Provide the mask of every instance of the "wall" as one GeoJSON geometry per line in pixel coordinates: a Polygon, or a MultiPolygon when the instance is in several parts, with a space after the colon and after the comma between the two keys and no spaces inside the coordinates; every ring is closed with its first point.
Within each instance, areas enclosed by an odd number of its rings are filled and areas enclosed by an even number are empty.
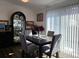
{"type": "Polygon", "coordinates": [[[0,20],[10,20],[11,15],[15,12],[18,11],[20,11],[24,13],[26,17],[26,20],[34,21],[36,18],[36,16],[33,12],[33,11],[28,8],[24,8],[23,6],[15,5],[5,1],[2,1],[0,0],[0,20]]]}
{"type": "Polygon", "coordinates": [[[37,19],[36,20],[36,21],[35,21],[37,25],[45,27],[44,28],[44,30],[42,34],[46,34],[46,8],[42,8],[36,11],[36,15],[39,13],[43,13],[43,21],[41,22],[37,22],[37,19]]]}

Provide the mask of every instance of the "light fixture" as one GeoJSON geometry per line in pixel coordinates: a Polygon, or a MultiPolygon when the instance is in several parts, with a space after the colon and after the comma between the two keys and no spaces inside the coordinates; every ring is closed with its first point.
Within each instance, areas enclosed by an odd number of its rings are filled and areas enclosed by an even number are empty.
{"type": "Polygon", "coordinates": [[[29,0],[20,0],[25,3],[29,2],[29,0]]]}

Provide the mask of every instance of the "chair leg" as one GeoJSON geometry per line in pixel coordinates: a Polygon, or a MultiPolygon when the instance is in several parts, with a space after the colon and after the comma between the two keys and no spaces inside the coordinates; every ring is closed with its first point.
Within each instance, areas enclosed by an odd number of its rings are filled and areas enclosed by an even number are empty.
{"type": "Polygon", "coordinates": [[[22,55],[21,53],[22,57],[24,57],[24,53],[25,55],[24,50],[22,50],[22,55]]]}
{"type": "Polygon", "coordinates": [[[51,54],[50,53],[49,58],[51,58],[51,54]]]}
{"type": "Polygon", "coordinates": [[[56,58],[59,58],[59,53],[57,51],[56,56],[56,58]]]}
{"type": "Polygon", "coordinates": [[[51,58],[51,56],[48,57],[51,58]]]}

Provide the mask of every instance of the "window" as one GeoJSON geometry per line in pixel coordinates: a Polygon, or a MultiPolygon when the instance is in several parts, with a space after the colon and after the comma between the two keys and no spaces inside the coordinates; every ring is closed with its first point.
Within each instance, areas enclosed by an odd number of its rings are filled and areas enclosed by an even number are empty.
{"type": "Polygon", "coordinates": [[[61,9],[48,11],[47,16],[47,31],[50,30],[55,31],[55,33],[61,33],[62,35],[61,43],[60,50],[63,51],[63,52],[68,54],[74,57],[79,57],[79,5],[76,5],[67,7],[61,9]]]}

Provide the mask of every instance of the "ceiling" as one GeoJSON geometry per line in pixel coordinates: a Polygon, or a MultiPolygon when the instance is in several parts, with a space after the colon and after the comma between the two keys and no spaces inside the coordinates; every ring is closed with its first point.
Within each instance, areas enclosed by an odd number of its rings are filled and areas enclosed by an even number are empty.
{"type": "Polygon", "coordinates": [[[53,6],[51,7],[56,7],[64,5],[70,5],[68,4],[78,3],[79,1],[79,0],[30,0],[30,2],[28,3],[24,3],[20,1],[22,0],[5,0],[5,1],[15,4],[27,7],[28,6],[32,8],[38,8],[36,9],[40,8],[47,7],[53,6]]]}
{"type": "Polygon", "coordinates": [[[40,6],[44,6],[51,3],[52,1],[53,3],[52,4],[58,1],[61,1],[59,2],[64,1],[66,0],[30,0],[30,2],[28,3],[24,3],[20,1],[22,0],[4,0],[6,1],[19,4],[27,4],[25,5],[30,4],[40,6]]]}

